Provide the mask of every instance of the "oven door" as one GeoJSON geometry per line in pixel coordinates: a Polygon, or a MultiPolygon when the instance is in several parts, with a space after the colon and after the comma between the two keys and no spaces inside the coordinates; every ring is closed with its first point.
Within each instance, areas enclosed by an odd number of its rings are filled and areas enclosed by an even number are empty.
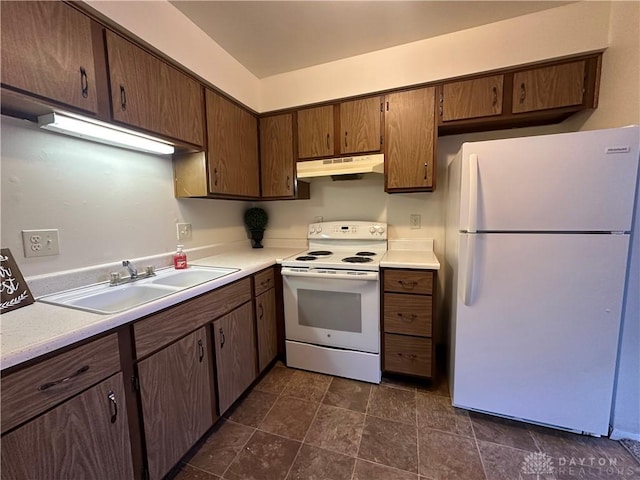
{"type": "Polygon", "coordinates": [[[287,339],[319,345],[329,346],[374,353],[379,353],[380,345],[379,325],[380,321],[378,272],[348,271],[327,269],[318,271],[292,268],[282,268],[283,277],[285,320],[285,335],[287,339]]]}

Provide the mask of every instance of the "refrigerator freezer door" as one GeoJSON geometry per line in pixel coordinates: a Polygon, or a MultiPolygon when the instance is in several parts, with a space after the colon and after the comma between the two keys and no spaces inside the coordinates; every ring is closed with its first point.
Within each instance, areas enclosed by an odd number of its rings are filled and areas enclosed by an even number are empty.
{"type": "Polygon", "coordinates": [[[577,431],[606,435],[608,431],[629,239],[628,235],[585,234],[459,234],[460,271],[458,277],[456,315],[454,322],[453,404],[458,407],[488,412],[577,431]],[[471,261],[467,262],[466,253],[470,236],[475,242],[471,261]],[[464,265],[471,265],[471,271],[465,271],[464,265]]]}
{"type": "Polygon", "coordinates": [[[626,232],[631,230],[631,225],[638,163],[640,136],[638,127],[623,128],[469,143],[463,145],[459,161],[461,170],[460,231],[472,231],[475,226],[477,231],[567,231],[588,232],[595,231],[626,232]]]}

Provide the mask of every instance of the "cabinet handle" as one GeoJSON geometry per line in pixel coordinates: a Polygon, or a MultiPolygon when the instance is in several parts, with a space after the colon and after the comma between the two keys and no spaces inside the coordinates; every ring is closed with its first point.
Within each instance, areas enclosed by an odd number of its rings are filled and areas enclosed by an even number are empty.
{"type": "Polygon", "coordinates": [[[330,148],[330,135],[331,134],[327,133],[326,138],[326,146],[328,152],[330,148]]]}
{"type": "Polygon", "coordinates": [[[90,369],[89,365],[85,365],[72,374],[68,376],[61,379],[50,382],[45,383],[39,386],[37,390],[43,391],[60,384],[65,383],[72,380],[82,374],[86,372],[90,369]]]}
{"type": "Polygon", "coordinates": [[[415,281],[410,281],[398,280],[398,282],[403,288],[408,289],[413,289],[417,284],[417,282],[415,281]]]}
{"type": "Polygon", "coordinates": [[[428,174],[428,163],[425,162],[424,165],[424,180],[427,180],[428,174]]]}
{"type": "Polygon", "coordinates": [[[417,315],[416,314],[406,315],[402,313],[401,313],[396,314],[400,317],[400,319],[408,323],[410,323],[414,321],[417,317],[417,315]]]}
{"type": "Polygon", "coordinates": [[[495,86],[492,89],[493,93],[493,97],[492,106],[496,106],[498,102],[498,98],[497,89],[495,86]]]}
{"type": "Polygon", "coordinates": [[[82,95],[83,99],[88,97],[88,79],[87,74],[85,68],[81,66],[80,69],[81,83],[82,95]]]}
{"type": "Polygon", "coordinates": [[[410,359],[411,360],[413,360],[417,358],[415,354],[406,354],[406,355],[402,353],[398,353],[398,356],[410,359]]]}
{"type": "Polygon", "coordinates": [[[440,94],[439,101],[439,114],[442,118],[443,114],[443,108],[444,98],[443,94],[440,94]]]}
{"type": "Polygon", "coordinates": [[[261,303],[257,306],[259,306],[260,313],[259,314],[259,319],[263,319],[264,314],[264,310],[262,305],[261,303]]]}
{"type": "Polygon", "coordinates": [[[526,91],[525,84],[523,83],[521,83],[520,88],[520,100],[519,98],[520,103],[523,103],[526,98],[526,91]]]}
{"type": "Polygon", "coordinates": [[[126,97],[126,93],[125,86],[121,84],[120,85],[120,90],[121,104],[121,108],[124,112],[126,110],[127,104],[126,97]]]}
{"type": "Polygon", "coordinates": [[[290,176],[287,176],[286,179],[286,189],[289,190],[290,190],[291,186],[290,180],[290,176]]]}
{"type": "Polygon", "coordinates": [[[347,147],[348,147],[348,133],[346,130],[344,133],[344,146],[347,147]]]}
{"type": "Polygon", "coordinates": [[[266,279],[268,280],[261,281],[260,284],[261,286],[266,287],[264,286],[269,286],[271,283],[271,279],[266,279]]]}
{"type": "Polygon", "coordinates": [[[199,362],[202,362],[204,358],[205,353],[204,348],[202,341],[202,340],[199,339],[198,341],[199,357],[199,362]]]}
{"type": "Polygon", "coordinates": [[[221,340],[220,347],[223,348],[226,340],[225,341],[225,337],[224,332],[222,328],[219,329],[219,333],[221,336],[221,340]]]}
{"type": "Polygon", "coordinates": [[[118,413],[118,407],[116,399],[116,396],[114,392],[110,390],[108,393],[108,398],[110,402],[110,404],[112,408],[111,423],[115,423],[117,419],[118,413]]]}
{"type": "Polygon", "coordinates": [[[214,185],[217,186],[218,184],[218,169],[216,168],[214,168],[214,185]]]}

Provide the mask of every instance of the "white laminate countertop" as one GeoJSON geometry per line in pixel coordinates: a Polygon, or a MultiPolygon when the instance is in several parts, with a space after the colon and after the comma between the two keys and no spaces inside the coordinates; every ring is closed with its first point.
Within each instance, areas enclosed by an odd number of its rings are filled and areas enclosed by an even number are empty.
{"type": "Polygon", "coordinates": [[[65,307],[47,304],[37,301],[31,305],[0,315],[0,368],[5,369],[128,323],[212,290],[218,288],[280,262],[284,258],[304,250],[299,248],[272,248],[254,249],[247,247],[240,248],[197,260],[190,261],[189,265],[213,266],[239,268],[237,272],[178,292],[114,315],[102,315],[65,307]]]}
{"type": "Polygon", "coordinates": [[[380,267],[389,268],[406,268],[421,269],[440,270],[440,264],[433,250],[433,240],[429,239],[423,240],[408,240],[400,239],[398,240],[389,240],[387,252],[380,262],[380,267]]]}

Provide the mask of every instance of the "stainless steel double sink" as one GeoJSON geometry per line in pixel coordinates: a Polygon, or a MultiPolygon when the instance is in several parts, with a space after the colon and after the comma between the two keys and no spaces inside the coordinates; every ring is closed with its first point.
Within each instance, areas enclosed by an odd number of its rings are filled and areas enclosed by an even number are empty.
{"type": "Polygon", "coordinates": [[[74,308],[101,314],[115,314],[158,299],[165,296],[217,279],[238,271],[239,269],[220,267],[191,266],[183,270],[176,270],[172,268],[156,270],[156,275],[121,285],[110,286],[108,282],[88,286],[41,297],[37,300],[46,303],[74,308]]]}

